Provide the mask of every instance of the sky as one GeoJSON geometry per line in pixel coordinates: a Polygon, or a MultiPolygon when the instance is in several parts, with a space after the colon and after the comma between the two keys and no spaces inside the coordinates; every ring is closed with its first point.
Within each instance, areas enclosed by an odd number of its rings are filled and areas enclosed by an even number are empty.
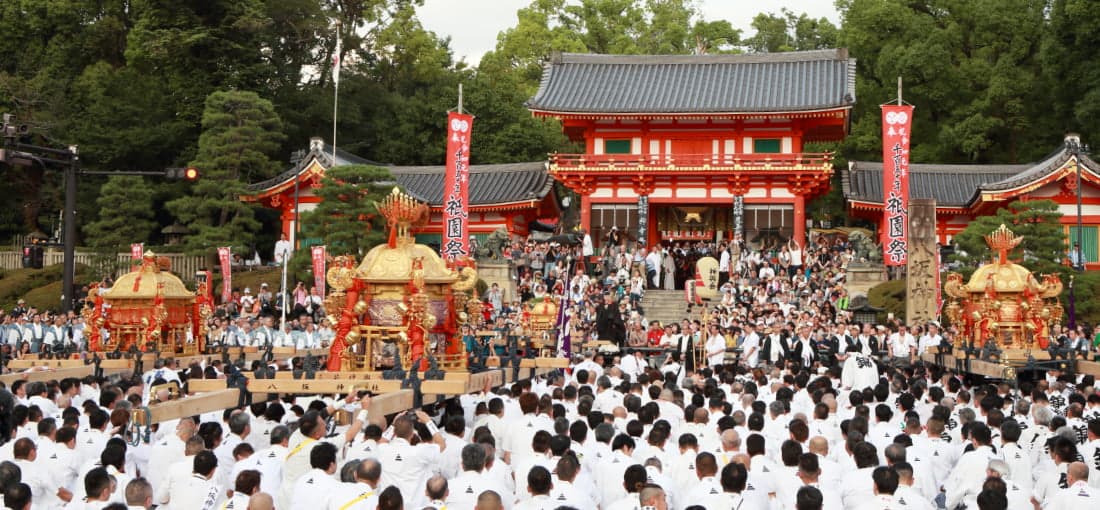
{"type": "MultiPolygon", "coordinates": [[[[423,6],[418,9],[418,16],[425,28],[441,36],[449,36],[456,60],[463,59],[471,65],[476,65],[483,54],[495,47],[498,33],[517,24],[516,10],[531,4],[530,0],[425,0],[423,6]]],[[[804,12],[813,18],[825,17],[839,26],[839,16],[831,0],[699,0],[698,4],[705,20],[727,19],[734,27],[743,30],[743,36],[752,35],[751,20],[759,12],[778,13],[785,7],[797,14],[804,12]]]]}

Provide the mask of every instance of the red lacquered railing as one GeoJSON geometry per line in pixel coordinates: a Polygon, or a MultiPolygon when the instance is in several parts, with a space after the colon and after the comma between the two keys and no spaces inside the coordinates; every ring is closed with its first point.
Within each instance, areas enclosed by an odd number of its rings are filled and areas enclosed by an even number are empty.
{"type": "Polygon", "coordinates": [[[584,170],[589,171],[632,171],[636,170],[663,171],[678,171],[682,170],[699,171],[759,170],[817,170],[832,169],[832,153],[729,154],[681,154],[659,155],[629,154],[550,154],[550,166],[552,171],[584,170]]]}

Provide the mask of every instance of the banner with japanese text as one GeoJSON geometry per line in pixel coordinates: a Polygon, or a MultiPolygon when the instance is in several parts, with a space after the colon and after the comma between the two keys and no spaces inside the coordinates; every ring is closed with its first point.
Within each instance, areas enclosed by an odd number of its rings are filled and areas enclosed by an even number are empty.
{"type": "Polygon", "coordinates": [[[134,263],[130,266],[132,271],[136,271],[140,267],[141,261],[143,258],[143,243],[131,243],[131,259],[134,263]]]}
{"type": "Polygon", "coordinates": [[[443,233],[440,247],[443,258],[452,260],[461,257],[470,255],[468,230],[469,226],[468,198],[469,170],[469,155],[473,116],[452,112],[448,116],[448,129],[445,179],[444,184],[443,217],[443,233]]]}
{"type": "Polygon", "coordinates": [[[218,252],[219,262],[221,269],[223,279],[222,292],[222,303],[228,303],[232,298],[231,265],[231,247],[219,247],[218,252]]]}
{"type": "Polygon", "coordinates": [[[319,296],[323,299],[325,295],[326,269],[326,247],[322,245],[320,246],[312,246],[311,251],[312,267],[314,278],[314,286],[317,291],[319,296]]]}
{"type": "Polygon", "coordinates": [[[882,105],[884,219],[882,237],[884,263],[889,266],[898,266],[907,264],[908,238],[909,164],[910,131],[913,107],[906,105],[882,105]]]}

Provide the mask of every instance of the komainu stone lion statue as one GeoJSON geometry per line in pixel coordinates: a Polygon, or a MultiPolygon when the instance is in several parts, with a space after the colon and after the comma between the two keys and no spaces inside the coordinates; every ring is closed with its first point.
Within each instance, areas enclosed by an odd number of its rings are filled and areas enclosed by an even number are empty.
{"type": "Polygon", "coordinates": [[[489,235],[484,242],[479,245],[475,253],[477,259],[482,260],[503,260],[503,249],[508,246],[510,236],[505,228],[501,227],[496,230],[489,235]]]}
{"type": "Polygon", "coordinates": [[[855,260],[876,263],[882,262],[882,254],[881,250],[878,246],[871,238],[861,231],[856,230],[848,234],[848,240],[854,254],[855,260]]]}

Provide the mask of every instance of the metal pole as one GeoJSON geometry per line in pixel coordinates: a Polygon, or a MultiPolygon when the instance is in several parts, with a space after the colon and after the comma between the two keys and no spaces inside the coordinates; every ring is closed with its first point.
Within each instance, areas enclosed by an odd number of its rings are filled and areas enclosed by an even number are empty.
{"type": "Polygon", "coordinates": [[[336,166],[337,123],[338,113],[338,97],[340,68],[342,64],[340,28],[341,28],[341,21],[336,19],[336,39],[337,43],[335,52],[333,73],[334,85],[333,131],[332,146],[332,167],[336,166]]]}
{"type": "Polygon", "coordinates": [[[1073,147],[1075,157],[1077,197],[1077,240],[1076,244],[1077,256],[1079,266],[1079,270],[1083,270],[1085,266],[1085,262],[1083,250],[1082,213],[1082,185],[1081,164],[1077,149],[1077,145],[1075,143],[1073,147]]]}
{"type": "Polygon", "coordinates": [[[77,178],[79,159],[77,155],[77,146],[69,146],[70,162],[65,171],[65,192],[63,226],[63,243],[64,251],[63,278],[61,294],[63,312],[70,312],[73,308],[73,301],[75,273],[76,208],[77,178]]]}
{"type": "Polygon", "coordinates": [[[287,269],[289,254],[284,253],[282,262],[281,289],[281,299],[282,303],[281,310],[281,319],[279,327],[281,333],[286,323],[286,317],[288,305],[287,284],[287,269]]]}
{"type": "Polygon", "coordinates": [[[300,230],[299,225],[300,225],[299,216],[299,200],[300,178],[300,171],[295,174],[294,185],[294,227],[291,232],[291,242],[292,250],[296,251],[298,248],[298,234],[300,230]]]}

